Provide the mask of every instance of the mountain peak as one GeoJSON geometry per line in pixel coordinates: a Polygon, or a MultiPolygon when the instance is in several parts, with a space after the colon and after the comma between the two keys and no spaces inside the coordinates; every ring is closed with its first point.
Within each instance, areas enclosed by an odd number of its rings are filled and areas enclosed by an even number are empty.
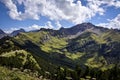
{"type": "Polygon", "coordinates": [[[85,29],[95,27],[95,25],[92,25],[94,24],[87,22],[89,23],[84,23],[78,24],[72,27],[78,27],[79,28],[80,27],[85,29]]]}
{"type": "Polygon", "coordinates": [[[60,28],[60,32],[64,33],[68,35],[74,35],[78,33],[80,33],[88,29],[95,27],[96,26],[91,23],[81,23],[83,24],[78,24],[70,28],[60,28]]]}
{"type": "Polygon", "coordinates": [[[18,30],[21,31],[25,32],[25,30],[21,28],[18,30]]]}
{"type": "Polygon", "coordinates": [[[48,29],[44,28],[41,28],[40,31],[55,31],[53,29],[49,29],[48,27],[48,29]]]}
{"type": "Polygon", "coordinates": [[[0,39],[4,37],[5,35],[6,37],[6,33],[2,30],[0,28],[0,39]]]}
{"type": "Polygon", "coordinates": [[[5,34],[5,32],[4,31],[0,29],[0,34],[5,34]]]}
{"type": "Polygon", "coordinates": [[[81,25],[89,25],[94,26],[92,23],[88,22],[84,23],[81,23],[81,25]]]}
{"type": "Polygon", "coordinates": [[[66,29],[63,27],[61,27],[59,30],[66,29]]]}
{"type": "Polygon", "coordinates": [[[21,28],[21,29],[13,31],[10,35],[11,36],[15,36],[22,32],[27,32],[25,30],[21,28]]]}

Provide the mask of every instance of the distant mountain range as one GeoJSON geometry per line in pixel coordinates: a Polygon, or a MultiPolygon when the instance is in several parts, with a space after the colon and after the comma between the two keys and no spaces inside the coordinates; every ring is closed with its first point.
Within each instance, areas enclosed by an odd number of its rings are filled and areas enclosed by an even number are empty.
{"type": "Polygon", "coordinates": [[[0,39],[6,36],[9,36],[13,37],[19,34],[20,33],[25,32],[25,30],[23,29],[16,30],[11,33],[8,34],[3,31],[0,29],[0,39]]]}
{"type": "MultiPolygon", "coordinates": [[[[48,29],[41,28],[40,30],[26,32],[22,29],[13,32],[7,36],[6,35],[2,30],[0,30],[0,35],[2,35],[0,41],[0,52],[2,59],[0,64],[2,65],[6,64],[8,67],[9,65],[8,64],[12,64],[11,68],[12,67],[16,67],[19,68],[19,66],[15,66],[20,64],[22,68],[25,68],[33,70],[39,70],[45,72],[45,74],[49,72],[52,75],[57,75],[56,71],[60,65],[60,67],[64,68],[60,70],[63,70],[67,68],[70,69],[76,69],[76,65],[81,67],[83,71],[85,66],[86,66],[93,69],[99,69],[103,71],[111,69],[116,65],[120,67],[120,30],[110,29],[105,28],[96,26],[90,23],[83,23],[74,26],[70,28],[62,28],[58,30],[48,29]],[[10,61],[10,60],[15,59],[15,65],[10,61]],[[8,60],[8,63],[4,63],[4,57],[7,61],[8,60]],[[6,59],[7,57],[8,57],[12,59],[6,59]],[[29,67],[30,64],[33,67],[29,67]],[[17,62],[21,62],[22,63],[17,63],[17,62]],[[14,55],[12,58],[11,57],[13,55],[14,55]],[[16,55],[19,54],[21,55],[16,55]]],[[[78,76],[81,77],[83,76],[78,76]]],[[[101,79],[96,79],[99,80],[101,79]]]]}
{"type": "Polygon", "coordinates": [[[4,37],[5,35],[6,37],[6,33],[0,29],[0,39],[4,37]]]}
{"type": "MultiPolygon", "coordinates": [[[[70,35],[72,36],[73,34],[73,36],[78,35],[86,30],[90,30],[89,29],[93,30],[93,32],[99,33],[100,30],[97,32],[98,29],[105,30],[109,29],[108,28],[104,28],[99,26],[96,26],[90,23],[81,23],[83,24],[79,24],[74,26],[70,28],[65,28],[63,27],[58,30],[49,29],[41,28],[40,30],[36,30],[32,31],[32,30],[28,32],[33,32],[46,31],[52,31],[50,32],[55,31],[61,34],[64,33],[65,35],[63,36],[67,35],[65,36],[70,35]]],[[[13,37],[19,34],[20,33],[22,33],[27,32],[25,30],[21,28],[22,29],[16,30],[10,33],[6,33],[2,30],[0,28],[0,38],[4,37],[5,36],[9,36],[13,37]]],[[[120,31],[118,29],[114,29],[116,31],[120,31]]]]}
{"type": "Polygon", "coordinates": [[[18,29],[20,30],[16,30],[11,33],[10,36],[14,36],[13,37],[19,34],[20,33],[25,32],[25,30],[23,29],[18,29]]]}

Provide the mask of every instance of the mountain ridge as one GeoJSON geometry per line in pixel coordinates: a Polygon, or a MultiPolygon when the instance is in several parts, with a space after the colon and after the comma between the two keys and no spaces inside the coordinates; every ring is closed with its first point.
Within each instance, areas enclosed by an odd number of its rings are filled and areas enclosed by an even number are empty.
{"type": "MultiPolygon", "coordinates": [[[[54,80],[62,80],[64,76],[64,79],[66,80],[66,77],[72,78],[74,80],[80,80],[75,78],[77,77],[74,75],[77,75],[79,79],[80,78],[85,78],[86,80],[86,76],[90,76],[91,78],[89,79],[96,78],[97,80],[101,80],[101,76],[105,74],[112,76],[111,75],[112,71],[118,67],[116,71],[120,71],[119,69],[120,65],[120,31],[118,30],[104,28],[95,26],[89,23],[84,23],[82,24],[76,25],[70,28],[61,28],[60,30],[46,29],[43,28],[37,31],[23,32],[18,33],[16,36],[6,36],[1,39],[0,40],[0,62],[1,60],[0,66],[6,66],[6,67],[22,69],[22,71],[28,69],[32,71],[32,73],[36,72],[40,75],[42,75],[49,79],[54,80]],[[93,76],[93,74],[96,75],[100,75],[98,76],[93,76]]],[[[116,72],[115,71],[116,75],[120,75],[116,72]]],[[[112,80],[117,80],[116,77],[112,80]]]]}
{"type": "Polygon", "coordinates": [[[14,30],[14,31],[10,33],[6,33],[2,30],[0,28],[0,33],[1,31],[0,35],[2,33],[12,35],[10,36],[14,36],[21,32],[33,32],[46,31],[57,31],[62,33],[63,32],[66,34],[77,34],[75,33],[79,32],[79,30],[83,31],[87,29],[94,28],[102,29],[105,30],[109,30],[107,29],[111,30],[120,31],[119,29],[111,29],[100,26],[95,26],[94,24],[88,22],[84,23],[78,24],[69,28],[66,28],[62,27],[58,30],[50,29],[43,28],[36,30],[32,31],[34,30],[26,31],[25,30],[21,28],[17,30],[14,30]],[[76,31],[75,32],[75,30],[76,30],[76,31]],[[78,31],[77,32],[77,30],[78,30],[78,31]]]}
{"type": "Polygon", "coordinates": [[[13,37],[19,34],[19,33],[26,32],[25,30],[21,28],[21,29],[13,31],[13,32],[9,34],[9,35],[13,37]]]}
{"type": "Polygon", "coordinates": [[[0,29],[0,39],[7,35],[4,31],[0,29]]]}

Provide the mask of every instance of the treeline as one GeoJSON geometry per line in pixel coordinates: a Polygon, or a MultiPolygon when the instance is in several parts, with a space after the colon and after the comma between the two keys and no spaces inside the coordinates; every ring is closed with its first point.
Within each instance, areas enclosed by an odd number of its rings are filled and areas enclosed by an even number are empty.
{"type": "Polygon", "coordinates": [[[1,66],[5,66],[11,69],[13,68],[17,68],[21,70],[21,71],[25,71],[27,68],[27,73],[28,73],[30,69],[30,74],[31,72],[33,76],[34,73],[38,78],[42,76],[44,78],[52,80],[85,80],[83,79],[92,80],[120,80],[120,67],[117,65],[116,65],[111,69],[110,69],[103,71],[101,69],[97,68],[92,68],[85,66],[87,67],[81,67],[77,65],[75,68],[76,69],[70,69],[67,67],[62,67],[60,66],[53,69],[52,69],[53,64],[50,65],[52,66],[48,65],[42,64],[42,61],[41,64],[46,66],[43,67],[47,67],[47,69],[45,68],[39,68],[35,65],[38,64],[30,57],[33,57],[29,54],[27,54],[25,63],[23,65],[24,60],[23,58],[25,57],[24,53],[20,52],[22,53],[17,53],[16,51],[15,56],[7,57],[5,57],[1,56],[0,59],[0,64],[1,66]]]}
{"type": "Polygon", "coordinates": [[[22,49],[21,52],[14,52],[16,53],[12,52],[14,53],[10,56],[0,56],[0,66],[5,66],[9,68],[9,69],[16,68],[24,70],[25,69],[29,69],[33,71],[35,71],[39,70],[39,67],[37,63],[31,54],[30,54],[23,52],[22,53],[22,49]]]}
{"type": "MultiPolygon", "coordinates": [[[[28,64],[26,61],[26,63],[22,69],[20,69],[21,65],[20,65],[14,61],[15,62],[10,62],[13,64],[6,64],[5,62],[4,66],[11,67],[11,69],[15,67],[19,68],[20,70],[24,72],[29,74],[29,72],[31,76],[36,76],[34,77],[40,78],[40,77],[52,80],[87,80],[85,79],[90,80],[120,80],[120,69],[117,65],[115,66],[111,69],[110,69],[103,71],[101,69],[95,68],[90,68],[86,66],[85,68],[81,68],[80,66],[75,66],[77,67],[73,70],[74,69],[70,69],[66,67],[63,67],[65,68],[58,66],[60,67],[58,67],[52,71],[50,72],[43,69],[36,70],[36,69],[32,63],[28,62],[28,64]]],[[[20,64],[22,63],[20,62],[19,62],[20,64]]],[[[51,67],[50,65],[49,67],[51,67]]],[[[3,67],[3,64],[2,65],[3,67]]]]}
{"type": "Polygon", "coordinates": [[[46,72],[44,76],[45,77],[52,80],[87,80],[85,79],[90,80],[120,80],[120,69],[117,65],[115,66],[111,69],[110,69],[103,71],[101,69],[95,68],[90,68],[86,66],[86,68],[84,68],[84,69],[78,66],[76,66],[75,70],[71,70],[67,68],[58,67],[55,73],[50,72],[52,73],[46,72]]]}
{"type": "Polygon", "coordinates": [[[7,36],[1,39],[0,40],[0,54],[5,53],[3,52],[8,52],[16,50],[20,50],[21,49],[17,46],[15,46],[14,42],[13,42],[11,37],[7,36]]]}

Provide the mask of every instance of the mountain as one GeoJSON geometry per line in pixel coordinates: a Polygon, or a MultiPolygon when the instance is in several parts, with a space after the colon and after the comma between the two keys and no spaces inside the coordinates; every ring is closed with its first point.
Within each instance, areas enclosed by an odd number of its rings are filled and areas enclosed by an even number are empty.
{"type": "Polygon", "coordinates": [[[11,36],[12,37],[16,36],[20,33],[25,32],[25,30],[24,29],[16,30],[9,34],[7,34],[3,31],[0,29],[0,39],[6,36],[11,36]]]}
{"type": "Polygon", "coordinates": [[[14,37],[15,36],[19,34],[20,33],[25,32],[25,30],[23,29],[19,29],[21,30],[16,30],[11,33],[10,36],[14,37]]]}
{"type": "Polygon", "coordinates": [[[79,24],[74,26],[70,28],[61,28],[60,31],[61,32],[65,34],[72,35],[77,35],[75,34],[80,33],[88,29],[95,27],[93,24],[89,23],[81,23],[83,24],[79,24]]]}
{"type": "Polygon", "coordinates": [[[5,34],[1,29],[0,30],[0,34],[5,34]]]}
{"type": "Polygon", "coordinates": [[[0,39],[4,37],[5,35],[6,37],[6,33],[0,29],[0,39]]]}
{"type": "Polygon", "coordinates": [[[41,75],[48,79],[55,80],[70,80],[68,79],[75,80],[79,80],[86,79],[90,80],[94,79],[101,80],[119,80],[120,78],[120,73],[119,75],[120,69],[120,30],[109,29],[93,25],[94,24],[88,23],[83,23],[74,26],[70,28],[61,28],[60,30],[46,29],[43,28],[39,30],[25,33],[24,31],[19,33],[18,35],[11,37],[8,36],[1,39],[0,40],[0,65],[3,66],[13,68],[17,68],[23,71],[23,70],[27,69],[31,71],[32,71],[33,74],[41,75]],[[115,75],[112,74],[114,71],[115,75]]]}

